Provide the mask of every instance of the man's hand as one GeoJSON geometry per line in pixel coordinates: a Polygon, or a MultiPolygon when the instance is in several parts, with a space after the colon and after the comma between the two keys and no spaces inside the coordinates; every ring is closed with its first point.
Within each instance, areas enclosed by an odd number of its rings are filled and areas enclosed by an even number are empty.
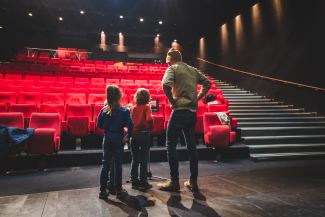
{"type": "Polygon", "coordinates": [[[129,138],[125,136],[122,141],[124,143],[128,143],[129,139],[129,138]]]}
{"type": "Polygon", "coordinates": [[[178,100],[182,98],[183,97],[173,97],[173,101],[171,103],[173,106],[177,101],[178,100]]]}

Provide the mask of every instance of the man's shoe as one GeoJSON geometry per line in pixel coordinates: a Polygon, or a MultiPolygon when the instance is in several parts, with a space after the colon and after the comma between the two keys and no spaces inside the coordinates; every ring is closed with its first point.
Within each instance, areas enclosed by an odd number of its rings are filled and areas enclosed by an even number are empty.
{"type": "Polygon", "coordinates": [[[128,196],[128,192],[124,189],[122,187],[121,191],[117,191],[117,195],[116,198],[119,199],[126,198],[124,197],[128,196]]]}
{"type": "Polygon", "coordinates": [[[100,192],[99,195],[99,199],[106,199],[104,200],[108,199],[109,194],[105,191],[106,192],[100,192]]]}
{"type": "Polygon", "coordinates": [[[116,187],[114,186],[110,186],[107,188],[109,192],[109,194],[115,195],[116,193],[116,187]]]}
{"type": "Polygon", "coordinates": [[[180,189],[179,181],[167,180],[166,182],[157,184],[157,187],[160,189],[158,190],[173,191],[179,191],[180,189]]]}
{"type": "Polygon", "coordinates": [[[187,180],[184,184],[184,186],[188,188],[192,191],[198,191],[198,187],[197,182],[196,180],[187,180]]]}
{"type": "Polygon", "coordinates": [[[140,182],[139,184],[139,188],[137,189],[141,190],[144,190],[152,188],[153,186],[147,182],[140,182]]]}
{"type": "Polygon", "coordinates": [[[137,180],[133,181],[132,182],[132,189],[138,189],[139,187],[139,181],[137,180]]]}

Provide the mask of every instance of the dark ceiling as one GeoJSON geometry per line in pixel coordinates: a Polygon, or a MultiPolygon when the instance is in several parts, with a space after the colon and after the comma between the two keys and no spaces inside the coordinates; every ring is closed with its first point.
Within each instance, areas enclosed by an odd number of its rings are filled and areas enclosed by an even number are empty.
{"type": "Polygon", "coordinates": [[[0,25],[5,29],[12,31],[17,31],[20,29],[37,31],[47,29],[51,31],[56,31],[61,29],[90,34],[99,34],[102,30],[108,35],[117,35],[120,31],[126,36],[148,36],[153,37],[160,33],[160,41],[169,45],[176,38],[180,44],[186,45],[193,40],[203,36],[210,29],[218,27],[241,12],[246,10],[256,3],[258,0],[0,0],[0,25]],[[62,21],[58,20],[60,16],[64,19],[62,21]],[[28,16],[30,12],[34,16],[28,16]],[[119,17],[123,14],[123,20],[119,17]],[[144,21],[140,22],[141,17],[144,21]],[[160,26],[159,21],[163,22],[160,26]],[[79,13],[82,10],[84,14],[79,13]]]}

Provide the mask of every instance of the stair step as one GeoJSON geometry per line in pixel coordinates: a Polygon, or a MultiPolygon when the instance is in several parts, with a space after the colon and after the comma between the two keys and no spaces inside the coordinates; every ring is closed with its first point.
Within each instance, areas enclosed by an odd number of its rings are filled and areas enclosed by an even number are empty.
{"type": "Polygon", "coordinates": [[[232,86],[228,85],[230,86],[226,85],[216,85],[217,87],[218,88],[222,90],[227,89],[237,89],[237,87],[236,86],[232,86]]]}
{"type": "MultiPolygon", "coordinates": [[[[231,92],[240,91],[244,91],[244,90],[237,88],[233,88],[229,89],[224,89],[222,90],[223,94],[225,92],[231,92]]],[[[248,92],[250,91],[246,91],[244,92],[248,92]]]]}
{"type": "Polygon", "coordinates": [[[323,143],[313,143],[311,144],[280,144],[260,145],[249,145],[249,153],[252,154],[256,154],[275,153],[279,153],[298,152],[313,152],[317,151],[320,152],[324,152],[325,150],[325,144],[323,143]]]}
{"type": "Polygon", "coordinates": [[[319,157],[325,157],[325,152],[292,152],[290,153],[278,153],[260,154],[250,154],[250,156],[251,160],[256,161],[270,160],[277,159],[301,159],[319,157]]]}
{"type": "Polygon", "coordinates": [[[249,93],[251,92],[247,91],[237,90],[239,91],[235,90],[233,91],[229,90],[225,90],[221,92],[223,92],[223,95],[230,94],[251,94],[249,93]]]}
{"type": "Polygon", "coordinates": [[[228,94],[223,93],[223,97],[227,98],[227,96],[234,97],[242,97],[253,96],[257,96],[257,94],[253,94],[249,93],[242,94],[230,93],[226,93],[228,94]]]}
{"type": "Polygon", "coordinates": [[[247,145],[251,145],[270,144],[283,144],[302,143],[325,143],[325,135],[288,135],[284,136],[260,136],[242,137],[242,143],[243,143],[247,145]]]}
{"type": "Polygon", "coordinates": [[[248,102],[250,101],[244,102],[239,102],[231,101],[233,102],[229,102],[229,106],[264,106],[283,105],[283,103],[281,102],[274,102],[270,101],[264,102],[266,101],[262,102],[248,102]]]}
{"type": "Polygon", "coordinates": [[[258,136],[273,136],[292,135],[324,135],[325,133],[325,126],[309,126],[311,127],[306,126],[304,127],[242,127],[241,130],[241,136],[245,137],[258,136]]]}
{"type": "Polygon", "coordinates": [[[253,96],[255,95],[251,96],[250,95],[234,96],[230,96],[232,95],[225,96],[223,95],[225,99],[236,99],[241,100],[241,99],[245,100],[256,99],[265,99],[265,97],[263,96],[253,96]]]}
{"type": "Polygon", "coordinates": [[[251,118],[260,117],[271,117],[269,116],[278,117],[286,116],[290,117],[294,116],[299,117],[312,117],[317,115],[314,113],[231,113],[231,116],[234,118],[244,118],[253,117],[251,118]]]}
{"type": "Polygon", "coordinates": [[[270,102],[274,100],[271,99],[252,99],[246,98],[248,99],[239,98],[231,99],[233,98],[228,98],[229,102],[253,102],[251,103],[256,102],[270,102]]]}
{"type": "Polygon", "coordinates": [[[235,112],[246,113],[254,112],[257,113],[264,113],[268,112],[273,113],[281,112],[288,113],[297,113],[302,112],[305,110],[295,109],[263,109],[241,110],[230,110],[229,108],[229,110],[231,114],[235,112]]]}
{"type": "Polygon", "coordinates": [[[315,121],[320,120],[318,121],[323,121],[325,120],[324,117],[256,117],[252,118],[236,118],[238,122],[238,123],[243,122],[260,122],[267,121],[278,122],[282,122],[286,120],[288,120],[292,122],[298,122],[305,121],[303,122],[310,121],[315,121]]]}
{"type": "Polygon", "coordinates": [[[248,109],[246,110],[264,109],[292,109],[292,106],[284,105],[276,105],[262,106],[264,105],[260,106],[234,106],[230,105],[232,106],[228,106],[229,110],[243,110],[241,109],[245,110],[248,109]]]}
{"type": "Polygon", "coordinates": [[[318,125],[325,125],[325,121],[320,121],[316,122],[314,121],[306,122],[302,122],[298,121],[296,122],[238,122],[238,127],[269,127],[284,126],[289,127],[304,126],[309,125],[313,126],[318,125]]]}

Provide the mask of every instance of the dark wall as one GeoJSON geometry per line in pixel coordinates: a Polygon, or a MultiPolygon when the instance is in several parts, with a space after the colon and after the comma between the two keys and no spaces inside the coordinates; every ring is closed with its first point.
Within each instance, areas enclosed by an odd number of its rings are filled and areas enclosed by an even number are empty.
{"type": "Polygon", "coordinates": [[[297,107],[305,108],[311,111],[320,111],[321,114],[325,114],[325,91],[320,90],[316,91],[312,89],[254,77],[229,70],[223,69],[197,60],[197,57],[222,65],[256,74],[308,85],[325,88],[325,53],[325,1],[321,0],[307,1],[285,0],[262,0],[258,4],[221,26],[215,26],[215,31],[191,44],[193,61],[198,68],[220,79],[264,96],[289,104],[293,104],[297,107]]]}

